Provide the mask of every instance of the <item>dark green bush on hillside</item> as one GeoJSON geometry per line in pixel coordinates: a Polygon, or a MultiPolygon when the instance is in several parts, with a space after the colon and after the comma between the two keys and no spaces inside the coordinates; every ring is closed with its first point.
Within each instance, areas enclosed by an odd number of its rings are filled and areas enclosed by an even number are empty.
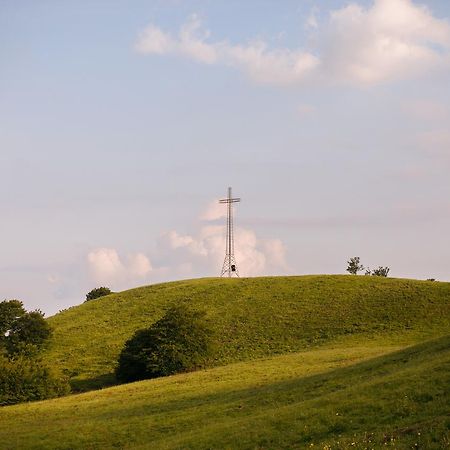
{"type": "Polygon", "coordinates": [[[211,357],[213,349],[213,332],[205,318],[205,312],[191,310],[183,305],[171,307],[162,318],[147,329],[138,330],[132,338],[127,341],[120,355],[116,372],[116,376],[119,381],[127,382],[169,375],[194,369],[201,366],[211,357]]]}
{"type": "Polygon", "coordinates": [[[94,299],[111,294],[113,292],[107,287],[97,287],[99,288],[92,289],[86,296],[86,301],[89,301],[94,299]]]}
{"type": "Polygon", "coordinates": [[[60,376],[43,364],[40,359],[31,354],[25,352],[9,358],[4,355],[0,355],[0,406],[9,405],[27,401],[40,400],[60,396],[70,392],[68,381],[65,377],[60,376]]]}

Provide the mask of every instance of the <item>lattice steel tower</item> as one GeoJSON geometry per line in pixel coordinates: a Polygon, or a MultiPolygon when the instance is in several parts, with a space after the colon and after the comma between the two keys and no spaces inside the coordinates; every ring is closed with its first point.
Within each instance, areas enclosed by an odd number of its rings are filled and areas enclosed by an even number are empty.
{"type": "Polygon", "coordinates": [[[240,198],[232,198],[232,189],[230,186],[228,189],[228,198],[220,200],[219,199],[219,203],[227,204],[227,216],[226,239],[226,253],[221,272],[221,278],[225,275],[229,277],[235,275],[239,278],[239,273],[237,267],[236,260],[234,254],[234,238],[233,215],[233,203],[240,202],[240,198]]]}

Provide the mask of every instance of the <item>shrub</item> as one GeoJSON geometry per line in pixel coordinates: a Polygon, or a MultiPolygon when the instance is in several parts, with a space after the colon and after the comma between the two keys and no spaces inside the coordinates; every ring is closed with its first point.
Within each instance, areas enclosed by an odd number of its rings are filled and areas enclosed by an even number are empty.
{"type": "Polygon", "coordinates": [[[56,397],[67,394],[70,390],[68,380],[47,367],[37,358],[22,353],[8,359],[5,355],[0,355],[0,405],[9,405],[27,401],[39,400],[56,397]]]}
{"type": "Polygon", "coordinates": [[[374,276],[387,277],[390,270],[390,268],[388,267],[379,266],[378,268],[373,270],[371,274],[374,276]]]}
{"type": "Polygon", "coordinates": [[[86,301],[89,301],[104,296],[111,294],[113,292],[107,287],[99,287],[93,289],[87,294],[86,295],[86,301]]]}
{"type": "Polygon", "coordinates": [[[138,330],[131,339],[127,341],[119,357],[118,366],[116,370],[116,376],[119,381],[127,382],[163,376],[191,370],[204,364],[211,355],[213,350],[213,332],[205,318],[205,312],[191,310],[182,304],[170,308],[162,318],[147,329],[138,330]]]}

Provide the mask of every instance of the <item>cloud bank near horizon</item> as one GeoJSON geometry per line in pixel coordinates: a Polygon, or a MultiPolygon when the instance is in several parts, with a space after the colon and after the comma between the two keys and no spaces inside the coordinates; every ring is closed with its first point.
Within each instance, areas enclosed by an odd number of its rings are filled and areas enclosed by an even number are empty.
{"type": "Polygon", "coordinates": [[[244,72],[253,80],[261,84],[284,85],[296,85],[311,82],[325,84],[348,84],[362,86],[369,86],[391,81],[413,78],[434,70],[450,67],[450,25],[448,21],[435,18],[427,7],[417,4],[410,0],[375,0],[370,7],[365,8],[357,3],[351,3],[340,9],[329,11],[328,20],[322,23],[316,18],[314,10],[305,20],[305,25],[312,37],[311,42],[315,42],[314,48],[271,48],[268,43],[260,39],[244,43],[233,44],[227,41],[214,41],[210,39],[211,32],[203,28],[201,20],[195,13],[181,26],[177,33],[166,32],[154,24],[148,25],[139,35],[135,43],[135,51],[144,54],[181,56],[203,64],[228,66],[244,72]]]}
{"type": "MultiPolygon", "coordinates": [[[[209,204],[205,211],[200,217],[202,224],[196,234],[184,234],[175,230],[171,230],[163,232],[157,242],[155,254],[151,258],[143,252],[121,255],[116,248],[95,248],[89,252],[86,259],[88,276],[92,283],[99,285],[108,285],[114,289],[124,289],[136,285],[172,279],[202,276],[218,276],[223,261],[225,248],[225,226],[217,224],[216,221],[224,216],[224,208],[215,201],[209,204]]],[[[286,260],[286,247],[280,239],[261,239],[251,228],[236,227],[235,234],[236,259],[241,276],[259,276],[263,275],[287,273],[291,270],[286,260]]]]}

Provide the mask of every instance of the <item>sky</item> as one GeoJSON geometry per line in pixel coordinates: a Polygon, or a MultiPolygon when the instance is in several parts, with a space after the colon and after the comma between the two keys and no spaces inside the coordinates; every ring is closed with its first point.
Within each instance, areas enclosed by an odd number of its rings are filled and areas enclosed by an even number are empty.
{"type": "Polygon", "coordinates": [[[48,315],[83,302],[88,291],[103,284],[116,291],[163,281],[219,275],[225,252],[224,205],[217,204],[231,186],[241,201],[235,208],[237,266],[242,276],[345,273],[348,258],[359,255],[365,267],[390,266],[390,276],[450,281],[450,3],[446,0],[300,0],[216,1],[202,0],[64,1],[0,0],[0,300],[18,298],[30,309],[39,308],[48,315]]]}

